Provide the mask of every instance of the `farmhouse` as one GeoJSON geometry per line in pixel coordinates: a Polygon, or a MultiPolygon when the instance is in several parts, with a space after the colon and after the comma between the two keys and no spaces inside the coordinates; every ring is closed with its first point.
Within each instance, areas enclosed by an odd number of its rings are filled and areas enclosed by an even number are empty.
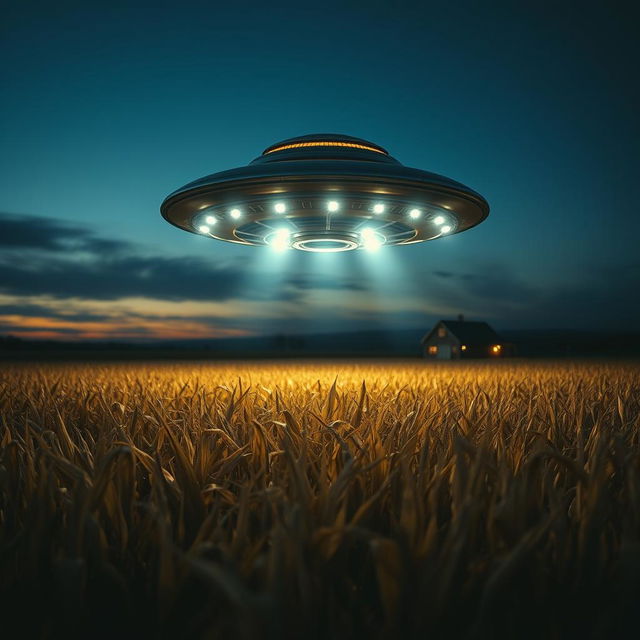
{"type": "Polygon", "coordinates": [[[473,322],[465,321],[463,316],[459,316],[457,321],[443,320],[439,321],[421,340],[422,349],[424,357],[430,359],[453,359],[470,358],[501,357],[505,355],[505,346],[499,335],[485,322],[473,322]]]}

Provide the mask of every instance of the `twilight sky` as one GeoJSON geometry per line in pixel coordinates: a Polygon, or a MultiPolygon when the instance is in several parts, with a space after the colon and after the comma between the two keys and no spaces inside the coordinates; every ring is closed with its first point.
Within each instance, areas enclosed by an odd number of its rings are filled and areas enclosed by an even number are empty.
{"type": "Polygon", "coordinates": [[[358,1],[318,4],[265,2],[67,2],[45,3],[23,0],[3,6],[0,26],[0,333],[36,338],[107,339],[196,338],[290,332],[315,332],[369,328],[427,328],[437,319],[462,313],[501,328],[568,328],[626,330],[640,328],[640,216],[635,194],[640,168],[640,91],[636,77],[640,55],[631,3],[607,2],[596,8],[564,3],[358,1]],[[279,139],[316,132],[344,133],[378,142],[403,164],[447,175],[482,193],[492,206],[488,220],[473,230],[433,242],[381,250],[378,254],[274,255],[267,249],[230,245],[178,231],[160,218],[159,205],[169,192],[203,175],[246,164],[279,139]]]}

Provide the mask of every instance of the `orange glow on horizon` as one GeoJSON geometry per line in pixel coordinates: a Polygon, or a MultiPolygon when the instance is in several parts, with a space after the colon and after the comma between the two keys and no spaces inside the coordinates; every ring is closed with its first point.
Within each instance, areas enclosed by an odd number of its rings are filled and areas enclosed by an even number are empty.
{"type": "Polygon", "coordinates": [[[105,321],[75,321],[71,319],[12,315],[10,316],[0,316],[0,324],[12,327],[6,333],[24,339],[55,339],[67,341],[88,340],[112,340],[133,339],[142,341],[149,340],[180,339],[211,339],[254,335],[253,332],[242,329],[213,327],[206,323],[188,319],[175,319],[127,317],[115,318],[105,321]]]}

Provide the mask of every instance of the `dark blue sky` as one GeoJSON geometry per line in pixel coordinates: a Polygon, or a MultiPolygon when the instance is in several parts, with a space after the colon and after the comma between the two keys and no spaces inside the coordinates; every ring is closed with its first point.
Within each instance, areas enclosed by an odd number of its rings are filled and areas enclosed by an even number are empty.
{"type": "Polygon", "coordinates": [[[40,3],[25,1],[3,9],[0,45],[2,99],[0,106],[0,334],[71,337],[137,337],[230,335],[279,331],[315,331],[379,326],[418,327],[460,312],[505,328],[564,327],[626,329],[640,327],[639,217],[635,191],[640,167],[637,70],[640,59],[631,4],[611,3],[594,8],[548,3],[490,3],[346,2],[303,6],[299,3],[114,2],[40,3]],[[280,262],[258,249],[228,245],[181,232],[162,221],[157,208],[167,192],[203,175],[245,164],[278,139],[324,131],[356,135],[382,144],[404,164],[448,175],[482,193],[493,208],[487,221],[472,231],[430,243],[383,250],[372,260],[359,255],[291,256],[280,262]]]}

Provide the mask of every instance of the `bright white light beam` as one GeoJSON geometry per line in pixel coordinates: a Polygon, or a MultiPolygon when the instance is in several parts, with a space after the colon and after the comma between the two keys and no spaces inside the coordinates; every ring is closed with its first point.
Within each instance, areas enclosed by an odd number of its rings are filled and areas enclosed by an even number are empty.
{"type": "Polygon", "coordinates": [[[382,243],[378,236],[373,230],[369,228],[364,228],[361,233],[362,243],[363,248],[368,251],[376,251],[380,249],[382,245],[382,243]]]}
{"type": "Polygon", "coordinates": [[[273,236],[273,238],[269,241],[269,245],[277,252],[282,252],[290,247],[290,237],[291,233],[289,229],[283,228],[277,230],[273,236]]]}

